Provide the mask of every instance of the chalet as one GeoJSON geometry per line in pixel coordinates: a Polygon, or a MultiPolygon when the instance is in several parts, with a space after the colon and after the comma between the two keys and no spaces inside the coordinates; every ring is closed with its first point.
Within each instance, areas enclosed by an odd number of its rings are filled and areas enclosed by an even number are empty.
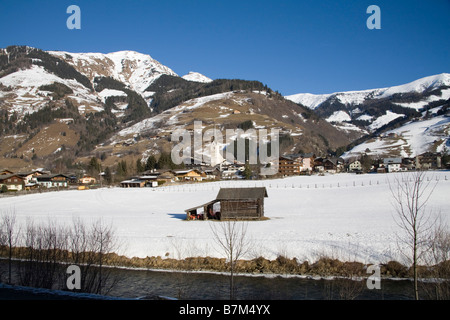
{"type": "Polygon", "coordinates": [[[24,172],[16,173],[23,178],[25,184],[29,184],[30,183],[34,180],[35,180],[34,172],[32,171],[28,172],[24,172]]]}
{"type": "Polygon", "coordinates": [[[157,187],[158,185],[158,179],[161,175],[161,173],[154,170],[150,170],[152,171],[147,171],[143,173],[143,175],[136,176],[120,182],[121,187],[126,188],[132,188],[153,187],[157,187]]]}
{"type": "Polygon", "coordinates": [[[174,182],[176,178],[175,176],[175,172],[171,170],[167,170],[165,171],[161,171],[157,178],[157,181],[163,183],[167,183],[174,182]]]}
{"type": "Polygon", "coordinates": [[[229,179],[233,180],[234,179],[238,179],[242,178],[241,174],[245,169],[245,165],[237,163],[234,164],[224,165],[221,168],[221,178],[224,179],[228,180],[229,179]]]}
{"type": "Polygon", "coordinates": [[[219,168],[215,167],[205,167],[207,168],[203,168],[202,170],[206,176],[206,179],[209,180],[215,180],[220,178],[221,174],[219,168]]]}
{"type": "Polygon", "coordinates": [[[159,174],[158,172],[157,174],[153,174],[147,175],[149,174],[139,176],[138,179],[145,181],[145,186],[155,187],[158,186],[158,181],[157,181],[159,174]]]}
{"type": "Polygon", "coordinates": [[[376,170],[377,173],[386,173],[386,168],[381,164],[376,170]]]}
{"type": "Polygon", "coordinates": [[[348,171],[351,172],[358,172],[362,171],[362,165],[360,161],[358,160],[353,160],[355,161],[351,161],[348,166],[348,171]]]}
{"type": "Polygon", "coordinates": [[[37,183],[37,176],[43,175],[46,174],[44,171],[37,170],[33,170],[31,171],[16,173],[19,175],[24,179],[26,185],[33,185],[37,183]]]}
{"type": "Polygon", "coordinates": [[[145,186],[146,182],[145,180],[135,179],[131,179],[129,180],[125,180],[120,182],[121,187],[126,188],[141,188],[145,186]]]}
{"type": "MultiPolygon", "coordinates": [[[[65,174],[68,176],[68,183],[71,184],[77,184],[79,180],[76,174],[70,173],[65,174]]],[[[104,172],[100,173],[100,176],[103,177],[105,176],[104,172]]]]}
{"type": "Polygon", "coordinates": [[[187,216],[187,220],[202,220],[213,219],[220,220],[235,219],[239,220],[256,219],[260,219],[264,217],[264,198],[268,197],[266,187],[259,187],[257,188],[221,188],[215,200],[209,202],[199,206],[185,210],[187,216]]]}
{"type": "Polygon", "coordinates": [[[398,172],[402,170],[402,159],[400,158],[386,158],[384,159],[383,160],[383,166],[388,170],[386,171],[390,173],[393,172],[398,172]]]}
{"type": "Polygon", "coordinates": [[[279,159],[278,173],[282,176],[286,176],[299,175],[300,173],[300,168],[301,164],[297,157],[290,156],[280,156],[279,159]]]}
{"type": "Polygon", "coordinates": [[[416,157],[416,168],[419,169],[425,170],[434,169],[440,169],[442,166],[442,161],[441,154],[439,153],[426,152],[422,154],[421,154],[416,157]]]}
{"type": "Polygon", "coordinates": [[[44,175],[40,175],[36,177],[37,184],[42,187],[51,188],[67,187],[69,178],[68,176],[61,174],[48,174],[44,175]]]}
{"type": "Polygon", "coordinates": [[[315,159],[314,157],[314,170],[317,172],[323,172],[324,170],[324,158],[320,157],[316,157],[315,159]]]}
{"type": "Polygon", "coordinates": [[[311,173],[313,171],[314,165],[314,159],[315,155],[312,153],[308,153],[306,154],[302,154],[301,156],[301,160],[300,171],[303,172],[311,173]]]}
{"type": "Polygon", "coordinates": [[[78,183],[83,184],[95,184],[97,180],[95,179],[97,178],[87,175],[83,176],[80,180],[79,178],[78,183]]]}
{"type": "Polygon", "coordinates": [[[327,159],[323,159],[323,165],[324,171],[332,173],[336,173],[338,170],[338,164],[336,159],[332,159],[326,158],[327,159]]]}
{"type": "Polygon", "coordinates": [[[199,170],[195,169],[191,169],[189,170],[176,170],[174,171],[175,175],[175,179],[178,181],[201,181],[206,178],[206,174],[199,170]]]}
{"type": "Polygon", "coordinates": [[[415,159],[413,158],[403,158],[402,161],[402,167],[406,170],[414,170],[415,168],[415,159]]]}
{"type": "Polygon", "coordinates": [[[8,191],[20,191],[24,189],[25,184],[24,180],[20,175],[16,174],[3,174],[5,175],[0,175],[0,185],[2,189],[4,185],[5,186],[7,187],[8,191]]]}

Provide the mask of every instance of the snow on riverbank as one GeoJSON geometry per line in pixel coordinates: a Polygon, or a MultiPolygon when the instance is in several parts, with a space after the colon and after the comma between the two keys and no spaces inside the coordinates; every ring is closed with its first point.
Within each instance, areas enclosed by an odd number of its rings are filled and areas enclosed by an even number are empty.
{"type": "MultiPolygon", "coordinates": [[[[347,261],[354,260],[366,263],[383,263],[393,260],[402,261],[398,250],[396,233],[400,231],[394,220],[394,213],[388,180],[393,183],[395,174],[339,174],[322,176],[305,176],[263,181],[226,181],[197,184],[137,189],[105,188],[94,190],[74,190],[0,198],[0,212],[14,211],[21,226],[25,226],[28,217],[34,221],[46,223],[49,219],[59,224],[71,224],[74,218],[80,218],[87,223],[92,223],[102,218],[104,222],[112,224],[121,246],[117,253],[132,257],[158,256],[176,258],[183,258],[191,256],[204,256],[223,257],[213,239],[210,224],[221,222],[185,221],[185,209],[202,204],[215,198],[220,187],[238,187],[267,186],[268,196],[265,200],[265,215],[269,220],[248,222],[247,235],[254,247],[246,258],[266,257],[273,260],[280,254],[290,258],[295,257],[300,261],[315,261],[323,255],[347,261]]],[[[438,182],[427,208],[441,213],[446,221],[450,222],[449,213],[450,171],[428,172],[429,177],[438,182]]]]}

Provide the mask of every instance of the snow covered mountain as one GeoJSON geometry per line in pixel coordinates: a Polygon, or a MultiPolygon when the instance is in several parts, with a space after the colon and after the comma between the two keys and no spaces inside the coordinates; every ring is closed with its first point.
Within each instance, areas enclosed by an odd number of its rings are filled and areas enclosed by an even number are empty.
{"type": "Polygon", "coordinates": [[[85,75],[92,81],[96,77],[111,77],[127,85],[131,89],[139,93],[143,93],[157,78],[163,74],[178,76],[175,72],[168,67],[162,64],[148,55],[132,51],[120,51],[106,54],[100,53],[72,53],[60,51],[48,51],[52,55],[58,57],[76,68],[76,70],[85,75]]]}
{"type": "Polygon", "coordinates": [[[316,95],[308,93],[303,93],[287,96],[286,98],[310,109],[331,123],[337,128],[348,132],[351,131],[358,132],[362,135],[369,135],[383,131],[402,122],[422,117],[420,112],[448,104],[450,97],[450,74],[443,73],[422,78],[406,84],[390,87],[356,91],[340,92],[316,95]]]}
{"type": "MultiPolygon", "coordinates": [[[[347,136],[322,119],[314,118],[306,119],[302,114],[306,110],[285,99],[271,99],[264,93],[251,92],[234,90],[187,100],[175,107],[166,110],[152,117],[143,120],[118,132],[93,151],[99,154],[105,153],[118,157],[129,149],[136,150],[146,159],[149,155],[159,153],[161,149],[170,150],[168,141],[172,140],[170,135],[178,129],[185,129],[192,132],[195,121],[201,121],[204,133],[209,129],[217,129],[225,136],[226,129],[242,127],[245,123],[249,128],[260,129],[265,129],[270,133],[272,129],[277,128],[280,132],[280,149],[290,153],[294,153],[300,150],[304,152],[326,152],[327,148],[335,148],[347,144],[349,140],[347,136]]],[[[208,142],[200,152],[207,158],[211,156],[208,142]]],[[[222,151],[226,146],[225,139],[218,144],[222,151]]]]}
{"type": "Polygon", "coordinates": [[[326,152],[330,148],[335,149],[352,141],[347,135],[337,130],[329,123],[315,116],[313,112],[286,99],[260,82],[235,79],[224,79],[212,80],[198,73],[192,72],[182,77],[149,56],[131,51],[123,51],[105,54],[99,53],[75,53],[56,51],[47,52],[36,48],[20,46],[12,46],[0,51],[0,167],[24,169],[34,165],[41,167],[51,167],[60,161],[85,161],[93,156],[104,155],[106,166],[113,166],[123,159],[134,162],[139,159],[143,159],[151,153],[157,154],[170,149],[170,133],[177,127],[189,127],[196,119],[208,126],[220,125],[223,130],[242,126],[271,129],[276,127],[282,131],[282,147],[291,152],[304,151],[326,152]]]}
{"type": "Polygon", "coordinates": [[[450,149],[450,117],[445,115],[440,115],[431,118],[414,121],[410,121],[401,127],[389,130],[378,136],[373,137],[354,147],[343,154],[343,158],[357,158],[362,154],[366,154],[375,158],[384,157],[414,157],[426,152],[444,152],[450,149]]]}
{"type": "Polygon", "coordinates": [[[442,152],[446,146],[449,147],[450,122],[447,116],[450,103],[450,74],[444,73],[422,78],[406,84],[390,87],[357,91],[340,92],[318,95],[302,93],[285,97],[312,110],[340,130],[359,132],[361,136],[353,147],[345,153],[343,157],[353,157],[365,153],[376,157],[389,156],[399,156],[410,157],[427,151],[436,152],[442,152]]]}
{"type": "Polygon", "coordinates": [[[195,120],[202,120],[206,126],[217,125],[224,129],[250,125],[254,128],[281,128],[283,149],[292,152],[309,152],[326,153],[355,147],[356,152],[388,130],[400,129],[403,124],[411,126],[395,135],[406,141],[399,150],[400,140],[391,141],[392,148],[385,148],[378,144],[365,147],[376,152],[388,149],[397,154],[411,154],[418,150],[424,150],[431,145],[433,150],[441,150],[445,145],[450,125],[446,117],[450,94],[450,74],[444,74],[423,78],[401,86],[378,89],[337,93],[323,95],[301,94],[285,98],[258,81],[218,79],[214,81],[200,73],[192,72],[182,77],[150,56],[132,51],[122,51],[110,53],[74,53],[58,51],[46,51],[24,46],[13,46],[0,50],[0,167],[25,168],[35,165],[42,167],[55,165],[55,161],[84,161],[93,155],[105,154],[105,165],[111,166],[121,159],[126,158],[134,162],[151,154],[169,150],[168,137],[175,127],[188,127],[195,120]],[[422,143],[407,136],[423,135],[422,143]],[[427,127],[422,130],[414,127],[419,121],[427,127]],[[425,122],[436,117],[436,122],[425,122]]]}
{"type": "MultiPolygon", "coordinates": [[[[286,96],[286,98],[292,101],[303,105],[311,109],[317,109],[325,102],[331,100],[335,100],[345,105],[349,105],[349,106],[362,104],[367,100],[391,98],[395,95],[412,93],[423,94],[440,88],[444,86],[449,88],[450,84],[450,74],[446,73],[435,75],[419,79],[406,84],[390,87],[357,91],[338,92],[329,94],[318,94],[302,93],[286,96]]],[[[414,104],[409,104],[405,106],[417,109],[424,105],[424,103],[418,103],[414,104]]],[[[450,98],[450,90],[446,90],[442,98],[446,99],[450,98]]]]}
{"type": "MultiPolygon", "coordinates": [[[[3,101],[3,108],[11,112],[16,112],[19,117],[35,112],[41,109],[51,101],[58,103],[49,90],[43,90],[43,86],[49,86],[55,83],[61,84],[67,87],[67,98],[71,99],[82,113],[97,112],[104,110],[103,105],[108,97],[120,97],[127,96],[123,89],[132,90],[142,97],[149,107],[152,99],[152,92],[145,91],[150,85],[162,75],[179,76],[173,71],[148,55],[132,51],[122,51],[105,54],[101,53],[72,53],[60,51],[43,51],[29,47],[10,47],[0,51],[1,66],[0,85],[9,89],[0,91],[0,97],[3,101]],[[98,79],[110,78],[115,80],[121,85],[115,90],[97,90],[96,84],[98,79]]],[[[120,117],[129,104],[125,101],[114,111],[120,117]]]]}
{"type": "Polygon", "coordinates": [[[213,80],[199,73],[190,71],[186,76],[185,74],[182,78],[189,81],[204,83],[209,83],[213,81],[213,80]]]}

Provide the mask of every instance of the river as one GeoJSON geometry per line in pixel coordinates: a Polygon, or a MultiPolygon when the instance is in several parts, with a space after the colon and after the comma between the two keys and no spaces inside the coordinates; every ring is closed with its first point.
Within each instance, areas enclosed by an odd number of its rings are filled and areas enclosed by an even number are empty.
{"type": "MultiPolygon", "coordinates": [[[[412,299],[412,281],[408,280],[381,279],[381,289],[367,289],[366,280],[356,281],[337,279],[315,279],[296,276],[240,275],[234,275],[235,289],[235,299],[242,300],[325,300],[334,299],[385,300],[403,300],[412,299]]],[[[107,269],[110,273],[110,279],[117,279],[117,282],[109,292],[101,292],[110,296],[128,299],[153,299],[159,296],[190,300],[225,300],[230,298],[230,274],[199,272],[185,272],[163,271],[121,268],[107,269]]],[[[8,276],[7,260],[0,260],[0,280],[5,281],[8,276]]],[[[17,274],[13,272],[13,283],[18,283],[17,274]]]]}
{"type": "MultiPolygon", "coordinates": [[[[316,300],[350,298],[376,300],[399,300],[412,299],[412,282],[408,280],[381,280],[381,289],[368,289],[365,281],[354,281],[339,279],[317,279],[287,276],[251,276],[239,275],[234,277],[235,287],[235,298],[239,300],[316,300]]],[[[182,299],[201,300],[221,300],[230,298],[230,275],[222,274],[198,272],[176,272],[121,269],[115,271],[119,275],[120,281],[109,294],[115,296],[129,298],[136,298],[160,296],[164,296],[182,299]]]]}

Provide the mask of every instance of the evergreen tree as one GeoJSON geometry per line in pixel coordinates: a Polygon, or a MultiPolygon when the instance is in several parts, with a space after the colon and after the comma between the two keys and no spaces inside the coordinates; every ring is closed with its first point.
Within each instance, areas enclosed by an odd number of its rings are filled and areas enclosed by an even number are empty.
{"type": "Polygon", "coordinates": [[[98,175],[100,173],[101,169],[101,164],[96,157],[92,157],[88,165],[87,172],[88,170],[89,175],[94,176],[98,175]]]}
{"type": "Polygon", "coordinates": [[[154,155],[150,155],[147,160],[145,167],[145,170],[152,170],[156,168],[157,164],[157,160],[154,155]]]}
{"type": "Polygon", "coordinates": [[[157,163],[156,166],[157,169],[172,169],[174,164],[173,163],[171,157],[169,153],[163,152],[162,154],[161,152],[160,158],[159,158],[157,163]]]}
{"type": "Polygon", "coordinates": [[[136,164],[136,169],[137,173],[141,173],[141,172],[145,171],[145,167],[142,163],[141,159],[137,159],[136,164]]]}
{"type": "Polygon", "coordinates": [[[252,176],[252,169],[251,171],[250,166],[248,162],[247,162],[245,166],[245,168],[242,174],[245,179],[250,180],[252,176]]]}
{"type": "Polygon", "coordinates": [[[109,167],[106,167],[105,171],[104,172],[104,178],[106,182],[108,185],[112,183],[112,175],[111,171],[109,167]]]}
{"type": "Polygon", "coordinates": [[[361,156],[359,160],[361,164],[363,172],[369,172],[371,168],[372,164],[372,159],[369,155],[365,154],[361,155],[361,156]]]}
{"type": "Polygon", "coordinates": [[[117,175],[121,178],[125,177],[127,174],[127,164],[125,160],[123,160],[119,162],[117,166],[117,175]]]}

